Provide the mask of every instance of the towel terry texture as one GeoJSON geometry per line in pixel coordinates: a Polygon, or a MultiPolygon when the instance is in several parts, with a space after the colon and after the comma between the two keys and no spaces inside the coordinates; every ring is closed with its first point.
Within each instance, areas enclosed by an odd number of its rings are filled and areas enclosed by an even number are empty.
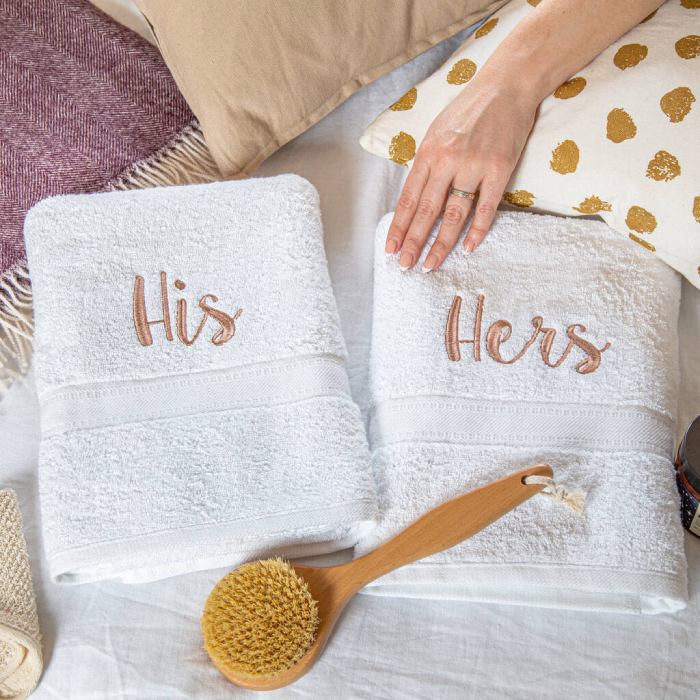
{"type": "Polygon", "coordinates": [[[26,545],[22,529],[22,521],[16,496],[13,490],[3,489],[0,493],[0,698],[16,700],[27,697],[37,684],[43,668],[40,634],[35,597],[26,545]]]}
{"type": "Polygon", "coordinates": [[[306,180],[292,175],[274,178],[103,194],[48,198],[29,212],[25,227],[36,314],[35,363],[42,424],[39,479],[46,553],[53,578],[62,582],[85,582],[116,577],[128,581],[149,580],[203,568],[236,564],[253,557],[312,555],[351,546],[374,522],[376,503],[365,434],[359,411],[350,398],[345,366],[345,350],[323,249],[318,193],[306,180]]]}
{"type": "Polygon", "coordinates": [[[686,568],[671,458],[677,390],[677,318],[680,288],[678,275],[643,250],[621,239],[602,223],[519,213],[500,213],[487,239],[473,255],[452,254],[437,273],[401,272],[397,261],[382,253],[390,217],[382,220],[377,231],[371,374],[372,408],[370,438],[383,522],[357,546],[360,554],[379,545],[416,517],[441,502],[524,466],[543,461],[552,464],[558,482],[588,492],[584,516],[538,495],[462,545],[384,577],[367,590],[375,594],[455,598],[491,602],[635,612],[673,611],[685,606],[686,568]]]}

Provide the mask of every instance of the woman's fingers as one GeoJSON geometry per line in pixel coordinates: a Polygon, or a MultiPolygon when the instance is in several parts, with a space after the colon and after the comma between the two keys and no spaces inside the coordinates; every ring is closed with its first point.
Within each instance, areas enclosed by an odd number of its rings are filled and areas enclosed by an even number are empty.
{"type": "Polygon", "coordinates": [[[433,227],[444,206],[441,225],[438,234],[423,263],[422,270],[426,272],[438,269],[455,246],[463,231],[470,213],[475,212],[464,243],[465,253],[472,253],[486,236],[491,226],[512,170],[504,165],[491,170],[491,174],[483,178],[477,200],[473,200],[453,194],[448,196],[450,186],[465,192],[476,192],[479,177],[450,174],[451,168],[431,169],[428,158],[417,158],[406,180],[387,234],[385,249],[388,254],[400,253],[399,263],[403,271],[412,268],[417,262],[433,227]]]}
{"type": "MultiPolygon", "coordinates": [[[[473,200],[450,193],[444,210],[438,235],[429,252],[422,267],[422,271],[427,272],[437,269],[452,250],[457,242],[463,230],[473,204],[473,200]]],[[[469,180],[464,178],[456,178],[452,186],[464,192],[474,192],[477,186],[465,185],[469,180]]]]}
{"type": "Polygon", "coordinates": [[[441,174],[437,175],[432,173],[418,201],[413,217],[402,245],[399,263],[402,270],[406,270],[414,266],[418,260],[424,245],[434,224],[442,209],[452,177],[441,174]]]}
{"type": "Polygon", "coordinates": [[[395,213],[388,231],[385,249],[386,254],[395,254],[400,250],[414,216],[420,198],[429,176],[430,169],[426,163],[416,159],[408,175],[397,204],[395,213]]]}
{"type": "Polygon", "coordinates": [[[497,176],[486,177],[481,184],[479,197],[476,204],[474,216],[465,239],[464,246],[465,253],[470,253],[474,251],[486,236],[490,228],[507,184],[509,175],[497,176]]]}

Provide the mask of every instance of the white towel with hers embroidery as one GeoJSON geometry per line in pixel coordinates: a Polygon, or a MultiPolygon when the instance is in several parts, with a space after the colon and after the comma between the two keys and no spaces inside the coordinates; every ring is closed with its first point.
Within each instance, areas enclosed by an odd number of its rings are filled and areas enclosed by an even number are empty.
{"type": "Polygon", "coordinates": [[[499,213],[488,237],[473,255],[452,254],[437,273],[401,272],[397,260],[382,253],[390,216],[382,221],[377,232],[371,372],[372,409],[370,439],[383,521],[357,546],[358,555],[377,546],[421,514],[445,500],[538,461],[552,464],[557,481],[588,494],[583,516],[540,496],[533,498],[460,546],[384,577],[367,590],[377,594],[452,598],[556,607],[638,612],[673,611],[685,606],[686,566],[671,459],[678,383],[677,320],[680,282],[678,275],[635,243],[622,239],[603,223],[520,213],[499,213]]]}
{"type": "Polygon", "coordinates": [[[46,554],[53,579],[65,583],[115,578],[139,582],[271,555],[298,556],[323,553],[351,546],[374,522],[376,504],[364,426],[349,393],[344,346],[324,255],[318,195],[307,181],[292,175],[266,179],[52,198],[35,206],[27,216],[25,231],[35,304],[35,363],[42,424],[39,477],[46,554]]]}

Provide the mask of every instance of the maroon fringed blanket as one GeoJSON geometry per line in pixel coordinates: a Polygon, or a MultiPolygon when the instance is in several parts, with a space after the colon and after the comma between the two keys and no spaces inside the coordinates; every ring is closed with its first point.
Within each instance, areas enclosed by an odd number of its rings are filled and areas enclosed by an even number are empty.
{"type": "MultiPolygon", "coordinates": [[[[193,118],[157,50],[139,36],[119,25],[84,0],[0,0],[0,331],[12,323],[22,303],[30,304],[22,231],[25,213],[34,203],[52,194],[97,191],[178,136],[193,118]]],[[[7,333],[0,340],[0,360],[13,353],[13,340],[7,341],[7,333]]]]}

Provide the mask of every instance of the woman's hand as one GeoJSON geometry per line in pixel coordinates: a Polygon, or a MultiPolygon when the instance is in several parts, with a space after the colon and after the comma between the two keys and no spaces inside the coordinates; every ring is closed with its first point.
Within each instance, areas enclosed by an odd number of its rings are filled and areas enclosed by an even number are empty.
{"type": "Polygon", "coordinates": [[[506,37],[455,100],[436,117],[420,146],[398,202],[395,215],[389,230],[385,247],[387,254],[400,253],[399,263],[404,270],[416,264],[434,223],[444,207],[444,213],[438,236],[426,258],[423,269],[428,271],[437,269],[456,244],[473,206],[476,210],[464,244],[465,253],[473,251],[487,234],[497,207],[531,130],[539,103],[557,87],[597,56],[600,52],[659,7],[664,0],[630,0],[624,3],[607,0],[530,0],[534,8],[506,37]],[[475,201],[448,194],[450,187],[480,195],[475,201]]]}
{"type": "Polygon", "coordinates": [[[426,272],[437,269],[457,243],[471,210],[476,209],[464,243],[464,253],[471,253],[486,236],[511,175],[517,163],[533,124],[538,103],[504,80],[495,82],[485,73],[476,75],[455,100],[435,118],[419,148],[397,204],[396,211],[388,233],[385,251],[391,254],[400,252],[399,264],[403,270],[415,265],[437,218],[444,208],[439,232],[421,268],[426,272]],[[472,200],[449,193],[450,187],[479,195],[472,200]]]}

